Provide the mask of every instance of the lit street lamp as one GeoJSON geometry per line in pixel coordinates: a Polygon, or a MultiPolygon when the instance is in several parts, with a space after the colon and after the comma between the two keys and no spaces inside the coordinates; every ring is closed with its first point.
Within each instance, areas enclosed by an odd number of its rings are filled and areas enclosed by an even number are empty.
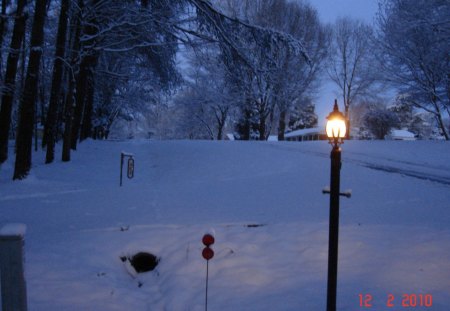
{"type": "MultiPolygon", "coordinates": [[[[338,256],[339,217],[339,206],[340,186],[341,152],[340,144],[342,144],[343,140],[346,136],[346,119],[342,113],[338,110],[337,100],[335,100],[333,111],[327,116],[326,133],[332,147],[331,156],[331,176],[329,194],[330,192],[330,209],[329,232],[328,272],[327,293],[327,311],[336,311],[337,278],[338,256]]],[[[349,194],[342,194],[349,197],[349,194]]]]}

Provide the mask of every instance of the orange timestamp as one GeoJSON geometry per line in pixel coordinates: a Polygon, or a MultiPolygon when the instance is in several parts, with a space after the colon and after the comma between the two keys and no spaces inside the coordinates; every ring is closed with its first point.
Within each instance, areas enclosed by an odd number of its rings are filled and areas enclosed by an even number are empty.
{"type": "MultiPolygon", "coordinates": [[[[386,298],[386,307],[398,307],[398,306],[407,308],[422,307],[432,307],[433,302],[433,298],[431,294],[403,294],[399,297],[397,297],[392,294],[388,294],[386,298]]],[[[371,308],[374,301],[372,294],[359,294],[359,304],[361,308],[371,308]]]]}

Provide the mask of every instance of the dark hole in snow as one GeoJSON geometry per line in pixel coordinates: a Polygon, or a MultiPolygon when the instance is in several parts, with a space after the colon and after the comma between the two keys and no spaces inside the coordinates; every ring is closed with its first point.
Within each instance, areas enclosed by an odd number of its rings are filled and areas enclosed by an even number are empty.
{"type": "Polygon", "coordinates": [[[130,263],[138,273],[144,272],[153,271],[158,264],[159,260],[155,255],[148,253],[143,252],[139,252],[130,258],[129,257],[130,263]]]}
{"type": "Polygon", "coordinates": [[[266,226],[266,224],[247,224],[247,227],[250,228],[256,228],[266,226]]]}

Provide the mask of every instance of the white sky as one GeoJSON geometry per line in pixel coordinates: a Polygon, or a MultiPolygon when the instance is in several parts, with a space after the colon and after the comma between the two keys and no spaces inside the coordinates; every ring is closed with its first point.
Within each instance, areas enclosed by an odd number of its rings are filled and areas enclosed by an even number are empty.
{"type": "MultiPolygon", "coordinates": [[[[348,16],[360,19],[370,24],[373,23],[378,7],[378,0],[309,0],[308,2],[317,9],[321,22],[332,23],[339,17],[348,16]]],[[[332,83],[327,81],[327,77],[325,77],[320,94],[316,100],[316,112],[319,118],[319,126],[323,126],[325,123],[325,118],[332,109],[332,106],[336,97],[342,111],[342,100],[336,93],[337,89],[332,83]]]]}

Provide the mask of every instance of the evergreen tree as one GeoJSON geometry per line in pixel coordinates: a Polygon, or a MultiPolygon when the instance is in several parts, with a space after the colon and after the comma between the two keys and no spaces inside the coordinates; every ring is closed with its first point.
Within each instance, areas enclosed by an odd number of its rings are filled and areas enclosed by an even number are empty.
{"type": "Polygon", "coordinates": [[[318,122],[318,117],[315,112],[315,106],[309,99],[305,99],[303,104],[302,102],[298,103],[291,109],[289,118],[288,129],[292,131],[300,129],[316,127],[318,122]]]}

